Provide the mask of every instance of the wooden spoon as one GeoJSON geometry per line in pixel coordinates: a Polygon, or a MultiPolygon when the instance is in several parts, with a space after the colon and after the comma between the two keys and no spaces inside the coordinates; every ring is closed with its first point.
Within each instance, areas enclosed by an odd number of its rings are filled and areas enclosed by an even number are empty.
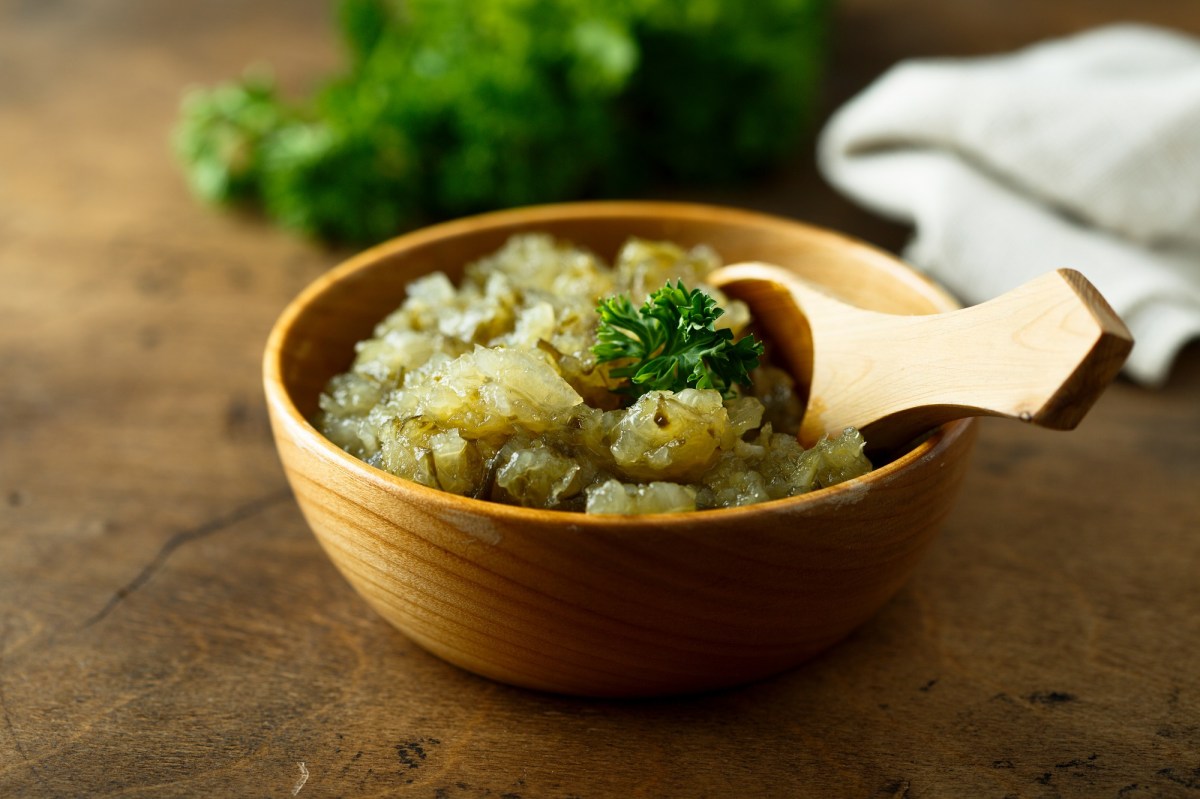
{"type": "Polygon", "coordinates": [[[870,311],[844,304],[787,269],[763,263],[743,263],[720,268],[709,276],[710,283],[747,302],[798,382],[797,390],[808,395],[799,438],[806,447],[849,426],[858,427],[874,451],[901,446],[936,426],[955,419],[982,415],[1007,417],[1054,429],[1073,429],[1119,371],[1133,344],[1130,332],[1092,284],[1075,270],[1063,269],[1043,275],[1003,295],[973,307],[940,314],[905,316],[870,311]]]}

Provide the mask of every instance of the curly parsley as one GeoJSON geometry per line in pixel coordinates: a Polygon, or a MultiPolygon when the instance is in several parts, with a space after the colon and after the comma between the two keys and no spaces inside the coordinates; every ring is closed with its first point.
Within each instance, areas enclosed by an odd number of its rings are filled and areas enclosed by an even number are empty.
{"type": "Polygon", "coordinates": [[[649,296],[641,309],[635,308],[627,295],[617,295],[601,302],[597,309],[600,319],[597,335],[598,343],[591,349],[600,363],[625,362],[609,371],[614,378],[628,378],[630,383],[621,390],[637,397],[651,390],[716,389],[727,399],[735,396],[735,385],[750,385],[749,372],[757,366],[763,353],[763,345],[751,335],[735,340],[732,330],[714,328],[715,321],[725,313],[712,297],[698,289],[689,290],[678,280],[674,286],[669,283],[649,296]]]}
{"type": "Polygon", "coordinates": [[[255,205],[280,224],[333,242],[372,244],[418,224],[485,210],[584,197],[627,197],[663,183],[723,182],[757,173],[790,157],[814,115],[830,0],[636,0],[336,0],[338,26],[346,44],[347,63],[308,97],[286,98],[269,77],[259,74],[189,94],[177,126],[176,151],[196,193],[211,202],[255,205]]]}

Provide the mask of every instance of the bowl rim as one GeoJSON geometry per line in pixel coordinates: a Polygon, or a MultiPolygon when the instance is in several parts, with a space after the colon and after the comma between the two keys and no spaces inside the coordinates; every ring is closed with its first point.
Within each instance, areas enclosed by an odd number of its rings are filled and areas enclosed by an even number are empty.
{"type": "Polygon", "coordinates": [[[708,204],[665,201],[623,201],[615,200],[544,204],[494,211],[439,223],[408,232],[352,255],[313,280],[286,305],[269,332],[263,358],[263,381],[267,404],[284,429],[275,431],[276,438],[285,431],[300,448],[389,493],[411,493],[425,505],[448,513],[499,517],[511,522],[548,523],[585,528],[612,528],[615,521],[622,529],[694,527],[705,520],[733,521],[742,516],[786,512],[790,514],[827,505],[836,506],[857,500],[860,492],[892,478],[917,464],[940,457],[976,423],[974,418],[955,420],[939,427],[904,454],[858,478],[798,495],[741,506],[668,513],[636,514],[588,514],[583,512],[524,507],[458,495],[399,477],[371,465],[335,445],[299,412],[282,378],[282,343],[305,308],[337,282],[399,252],[470,231],[554,221],[639,216],[661,216],[698,221],[744,222],[759,226],[806,229],[811,235],[847,246],[888,272],[928,294],[951,310],[960,305],[945,289],[892,254],[850,236],[804,222],[762,212],[708,204]]]}

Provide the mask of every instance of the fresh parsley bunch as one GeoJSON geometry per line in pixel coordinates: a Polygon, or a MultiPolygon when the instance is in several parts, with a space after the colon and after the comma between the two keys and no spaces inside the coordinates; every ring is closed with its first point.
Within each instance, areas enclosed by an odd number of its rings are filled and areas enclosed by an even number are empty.
{"type": "Polygon", "coordinates": [[[270,79],[260,73],[188,96],[175,134],[176,150],[196,193],[213,202],[257,204],[281,224],[330,240],[369,244],[424,221],[500,207],[574,198],[629,194],[652,182],[726,180],[763,168],[792,153],[813,105],[822,56],[827,0],[340,0],[338,21],[350,55],[347,69],[308,100],[292,103],[280,98],[270,79]]]}
{"type": "Polygon", "coordinates": [[[641,309],[635,308],[627,295],[617,295],[601,302],[597,309],[600,316],[596,344],[592,349],[599,363],[630,361],[611,370],[610,376],[631,380],[625,391],[637,397],[651,390],[716,389],[726,398],[735,397],[735,385],[750,385],[749,372],[757,366],[764,351],[763,345],[751,335],[735,340],[731,330],[714,328],[715,321],[725,312],[712,297],[699,289],[687,290],[680,280],[673,286],[669,283],[649,296],[641,309]]]}

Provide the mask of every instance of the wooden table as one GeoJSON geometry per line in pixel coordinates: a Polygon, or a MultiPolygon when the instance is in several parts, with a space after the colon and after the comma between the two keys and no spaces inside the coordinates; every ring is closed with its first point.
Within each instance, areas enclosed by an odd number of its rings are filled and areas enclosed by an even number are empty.
{"type": "MultiPolygon", "coordinates": [[[[255,219],[203,209],[187,195],[165,145],[183,86],[227,78],[255,59],[269,61],[290,90],[307,89],[338,64],[324,0],[217,0],[183,5],[147,0],[8,0],[0,18],[0,796],[409,796],[430,798],[852,796],[960,797],[1188,797],[1200,791],[1200,349],[1191,346],[1162,391],[1117,383],[1078,430],[1066,435],[986,422],[965,490],[942,536],[908,588],[843,645],[786,675],[738,690],[692,698],[636,702],[585,701],[530,693],[470,676],[424,653],[370,612],[324,558],[289,495],[270,440],[259,388],[259,358],[268,327],[293,294],[343,255],[280,233],[255,219]]],[[[829,108],[847,98],[897,59],[916,55],[985,53],[1131,16],[1200,32],[1200,6],[1182,1],[845,0],[839,4],[829,108]]],[[[805,156],[795,169],[745,191],[689,196],[756,207],[816,221],[896,249],[906,234],[839,199],[814,173],[805,156]]]]}

